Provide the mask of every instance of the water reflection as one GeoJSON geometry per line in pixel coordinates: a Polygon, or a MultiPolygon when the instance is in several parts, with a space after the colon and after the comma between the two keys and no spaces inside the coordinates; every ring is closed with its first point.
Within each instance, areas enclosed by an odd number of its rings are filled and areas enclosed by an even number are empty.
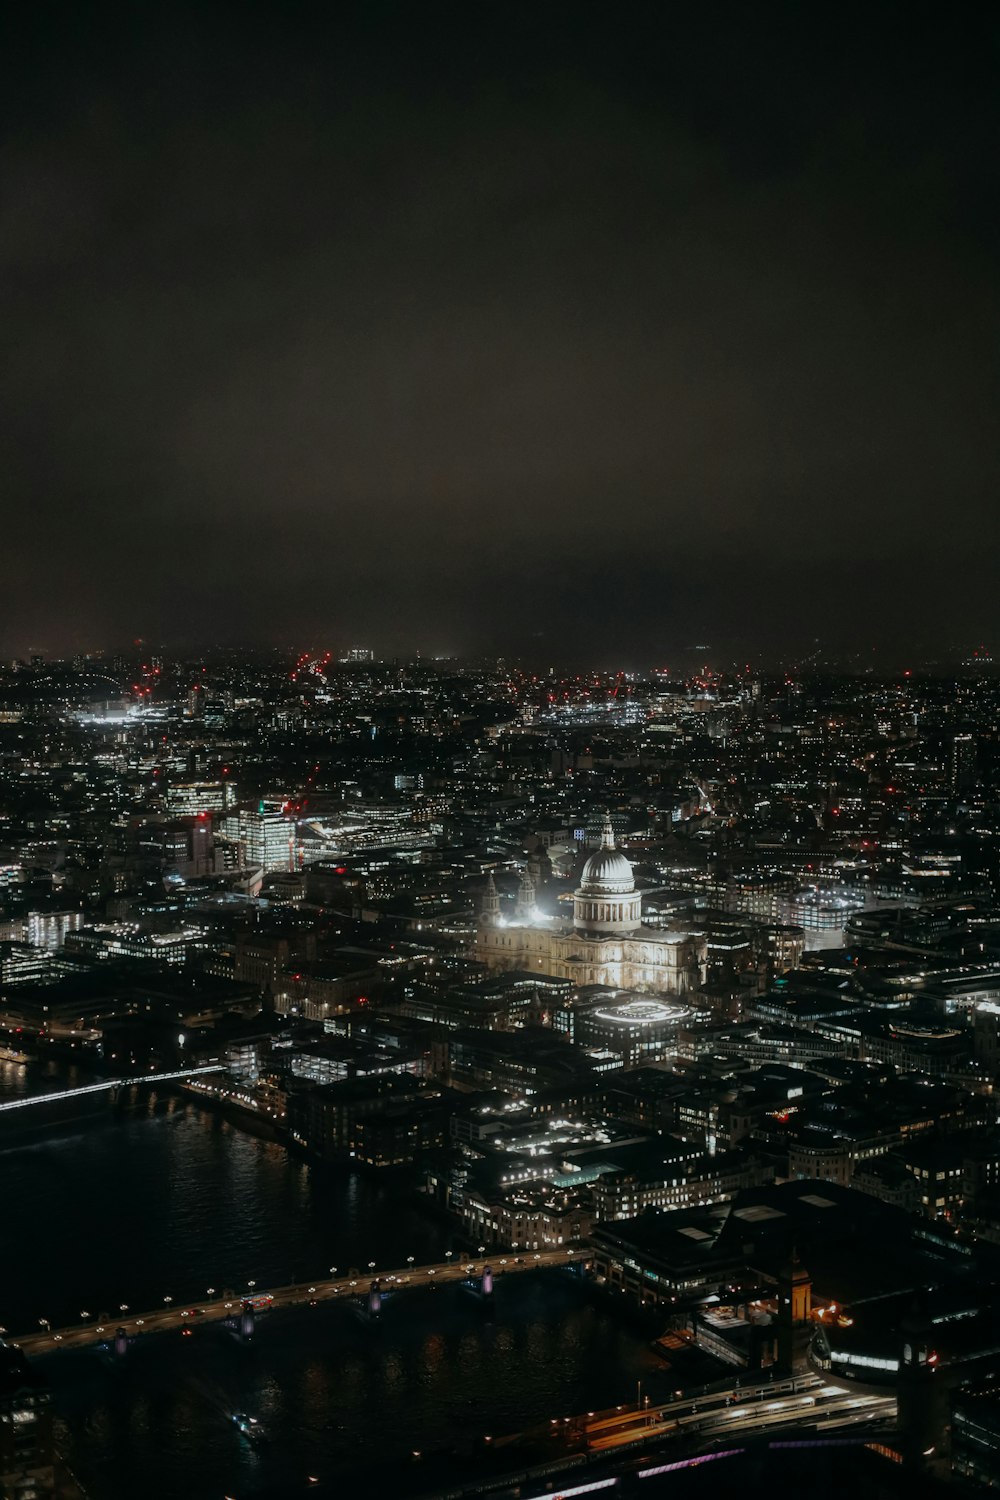
{"type": "Polygon", "coordinates": [[[366,1323],[343,1305],[327,1304],[264,1316],[252,1347],[244,1347],[217,1327],[201,1327],[192,1340],[165,1336],[134,1347],[121,1370],[91,1354],[73,1353],[45,1361],[67,1455],[96,1500],[124,1500],[142,1492],[149,1500],[207,1500],[226,1493],[252,1497],[296,1495],[307,1471],[321,1475],[330,1494],[409,1493],[428,1487],[410,1455],[435,1449],[475,1450],[487,1433],[498,1435],[569,1413],[628,1399],[639,1376],[654,1394],[661,1376],[641,1330],[620,1327],[582,1284],[561,1273],[534,1273],[499,1281],[493,1316],[457,1286],[391,1300],[377,1324],[366,1323]],[[228,1420],[232,1410],[251,1411],[263,1421],[272,1440],[265,1450],[250,1450],[228,1420]]]}
{"type": "MultiPolygon", "coordinates": [[[[431,1450],[461,1448],[550,1417],[628,1399],[638,1376],[655,1384],[659,1377],[643,1331],[625,1328],[568,1273],[499,1276],[492,1309],[460,1287],[429,1286],[387,1298],[381,1318],[374,1323],[340,1304],[321,1304],[262,1317],[249,1348],[215,1325],[139,1341],[120,1364],[93,1351],[68,1352],[41,1362],[51,1380],[60,1446],[93,1500],[215,1500],[227,1493],[244,1500],[427,1490],[431,1450]],[[256,1413],[269,1429],[270,1445],[255,1451],[230,1421],[233,1411],[256,1413]],[[306,1490],[308,1473],[322,1475],[323,1488],[306,1490]],[[375,1464],[385,1483],[373,1486],[367,1466],[375,1464]]],[[[305,1164],[177,1096],[146,1094],[69,1132],[0,1154],[0,1202],[18,1205],[16,1214],[0,1213],[0,1325],[33,1330],[40,1315],[59,1323],[112,1310],[197,1301],[210,1288],[260,1287],[326,1275],[330,1266],[389,1266],[440,1259],[450,1246],[446,1227],[427,1216],[398,1183],[305,1164]]]]}
{"type": "Polygon", "coordinates": [[[105,1114],[73,1132],[59,1133],[0,1154],[0,1197],[18,1205],[18,1215],[0,1214],[0,1260],[6,1271],[0,1287],[0,1324],[23,1329],[36,1326],[39,1316],[60,1323],[77,1319],[82,1308],[104,1313],[124,1302],[135,1309],[202,1297],[209,1286],[240,1290],[253,1278],[260,1287],[327,1275],[330,1265],[402,1265],[408,1253],[423,1261],[440,1258],[448,1242],[445,1229],[424,1214],[408,1189],[290,1160],[282,1146],[240,1132],[183,1100],[152,1096],[138,1113],[105,1114]]]}

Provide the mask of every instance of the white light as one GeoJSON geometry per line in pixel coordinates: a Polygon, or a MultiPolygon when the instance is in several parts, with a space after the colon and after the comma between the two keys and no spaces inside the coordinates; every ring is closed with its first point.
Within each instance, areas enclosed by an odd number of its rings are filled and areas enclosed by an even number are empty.
{"type": "Polygon", "coordinates": [[[93,1093],[132,1086],[136,1084],[171,1080],[224,1071],[221,1063],[193,1068],[189,1068],[162,1073],[141,1075],[134,1077],[113,1079],[68,1090],[37,1095],[0,1102],[0,1110],[10,1110],[93,1093]]]}

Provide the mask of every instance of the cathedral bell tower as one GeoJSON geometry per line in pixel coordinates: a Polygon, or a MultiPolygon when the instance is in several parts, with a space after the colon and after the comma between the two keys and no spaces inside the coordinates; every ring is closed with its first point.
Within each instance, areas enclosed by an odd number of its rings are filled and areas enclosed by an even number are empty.
{"type": "Polygon", "coordinates": [[[492,872],[490,872],[480,911],[480,925],[487,927],[496,927],[500,925],[500,900],[492,872]]]}
{"type": "Polygon", "coordinates": [[[526,867],[521,879],[518,892],[516,906],[516,921],[524,923],[532,921],[535,915],[536,895],[536,888],[529,871],[526,867]]]}

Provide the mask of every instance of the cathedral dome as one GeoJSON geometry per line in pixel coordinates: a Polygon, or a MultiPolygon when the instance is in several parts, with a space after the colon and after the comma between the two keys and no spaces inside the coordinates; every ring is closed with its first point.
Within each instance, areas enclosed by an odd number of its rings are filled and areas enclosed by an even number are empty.
{"type": "Polygon", "coordinates": [[[585,894],[602,895],[618,895],[631,893],[634,889],[634,878],[631,864],[616,847],[610,814],[605,814],[601,847],[587,860],[581,876],[580,891],[585,894]]]}
{"type": "Polygon", "coordinates": [[[634,890],[634,878],[631,864],[621,852],[613,848],[602,847],[587,860],[582,873],[580,889],[592,894],[625,894],[634,890]]]}
{"type": "Polygon", "coordinates": [[[574,926],[580,933],[591,936],[624,934],[635,930],[641,923],[641,892],[636,892],[632,867],[625,856],[616,849],[610,815],[605,816],[601,847],[587,861],[583,870],[580,885],[574,897],[574,926]]]}

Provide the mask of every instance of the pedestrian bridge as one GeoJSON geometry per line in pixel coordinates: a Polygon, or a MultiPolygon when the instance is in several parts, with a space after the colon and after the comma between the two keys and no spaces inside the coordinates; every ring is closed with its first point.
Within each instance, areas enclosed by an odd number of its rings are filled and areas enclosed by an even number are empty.
{"type": "Polygon", "coordinates": [[[146,1084],[185,1079],[202,1074],[224,1072],[224,1064],[220,1062],[164,1072],[144,1074],[128,1077],[108,1079],[66,1090],[26,1096],[0,1102],[0,1112],[9,1112],[105,1092],[146,1084]]]}

